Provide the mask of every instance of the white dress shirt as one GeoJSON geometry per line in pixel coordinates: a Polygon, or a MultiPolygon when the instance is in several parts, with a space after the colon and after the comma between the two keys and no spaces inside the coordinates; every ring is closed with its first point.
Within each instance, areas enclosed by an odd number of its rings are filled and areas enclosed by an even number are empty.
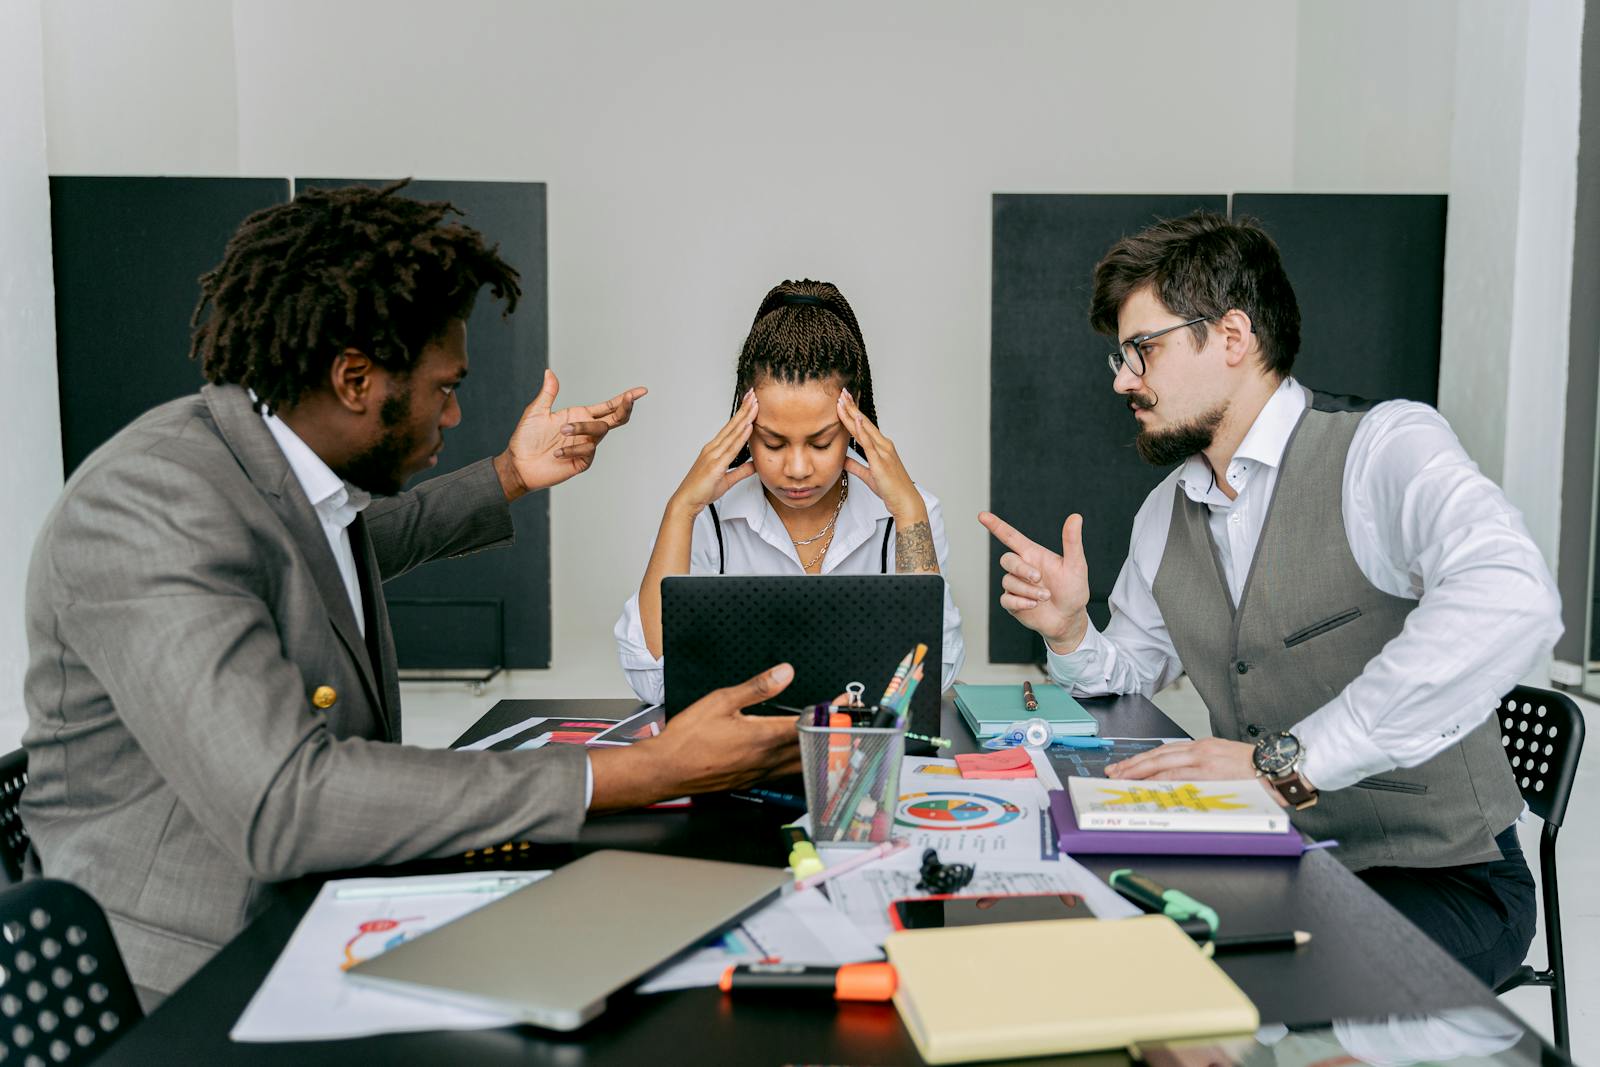
{"type": "MultiPolygon", "coordinates": [[[[373,500],[369,493],[343,480],[277,415],[263,412],[263,418],[317,515],[337,565],[361,634],[365,638],[365,614],[348,527],[373,500]]],[[[593,784],[592,764],[586,757],[586,782],[585,803],[586,809],[592,800],[593,784]]]]}
{"type": "MultiPolygon", "coordinates": [[[[1469,458],[1446,421],[1434,408],[1413,401],[1390,401],[1378,405],[1359,422],[1346,459],[1342,488],[1343,523],[1354,560],[1368,581],[1388,594],[1420,601],[1397,634],[1342,692],[1291,729],[1306,748],[1302,772],[1320,790],[1340,789],[1377,773],[1423,763],[1481,723],[1562,632],[1555,584],[1518,511],[1469,458]]],[[[1129,554],[1110,597],[1111,617],[1104,634],[1091,625],[1077,650],[1068,655],[1049,652],[1050,673],[1082,695],[1138,692],[1149,696],[1171,682],[1183,669],[1151,588],[1166,547],[1175,486],[1210,510],[1209,528],[1232,599],[1237,603],[1259,541],[1285,448],[1308,399],[1301,385],[1287,378],[1258,415],[1224,474],[1237,499],[1224,495],[1203,455],[1193,456],[1152,490],[1135,518],[1129,554]]]]}
{"type": "MultiPolygon", "coordinates": [[[[801,575],[806,574],[786,527],[765,496],[759,478],[751,475],[730,489],[716,505],[721,522],[724,573],[731,575],[801,575]]],[[[889,510],[861,479],[853,477],[820,571],[824,574],[880,574],[883,562],[882,551],[890,517],[889,510]]],[[[664,660],[651,655],[646,643],[636,594],[628,600],[614,629],[622,668],[633,691],[645,702],[658,703],[664,699],[664,660]]],[[[941,688],[951,686],[965,658],[960,616],[946,580],[944,593],[941,688]]],[[[718,545],[710,508],[697,515],[692,532],[690,575],[718,574],[718,545]]],[[[920,488],[927,511],[940,572],[946,570],[949,552],[938,499],[920,488]]],[[[895,573],[896,548],[893,535],[889,536],[888,573],[895,573]]]]}
{"type": "Polygon", "coordinates": [[[361,634],[365,638],[365,616],[357,571],[348,528],[359,513],[371,503],[371,494],[344,481],[276,414],[263,413],[262,417],[284,455],[316,514],[336,563],[361,634]]]}

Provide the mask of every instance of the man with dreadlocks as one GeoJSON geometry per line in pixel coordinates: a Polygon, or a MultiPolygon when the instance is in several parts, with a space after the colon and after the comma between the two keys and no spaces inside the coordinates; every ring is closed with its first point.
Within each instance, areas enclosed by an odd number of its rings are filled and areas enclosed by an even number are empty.
{"type": "MultiPolygon", "coordinates": [[[[879,430],[864,339],[850,304],[833,284],[807,280],[784,282],[770,290],[759,307],[737,364],[732,416],[705,447],[667,505],[639,593],[628,601],[614,631],[624,673],[641,700],[660,702],[664,688],[660,582],[667,576],[689,574],[940,574],[949,554],[938,500],[913,482],[892,441],[879,430]]],[[[961,617],[945,584],[942,657],[944,688],[953,682],[964,657],[961,617]]]]}
{"type": "Polygon", "coordinates": [[[467,372],[466,321],[480,287],[515,307],[518,276],[474,230],[450,219],[453,207],[405,199],[396,187],[306,191],[289,203],[253,214],[229,242],[221,264],[202,278],[192,348],[210,385],[141,416],[82,463],[43,527],[31,562],[26,611],[31,660],[25,683],[30,780],[20,810],[37,852],[30,871],[80,883],[104,906],[146,1008],[180,985],[270,900],[274,882],[313,872],[444,856],[510,839],[570,840],[587,814],[736,786],[799,766],[792,722],[744,717],[740,709],[778,693],[793,675],[787,664],[697,702],[658,737],[623,750],[554,747],[532,752],[447,752],[401,746],[399,690],[381,583],[421,563],[510,542],[510,501],[584,472],[607,432],[627,422],[641,388],[596,405],[554,409],[558,381],[549,371],[502,453],[401,493],[406,479],[434,463],[445,431],[463,417],[455,389],[467,372]]]}

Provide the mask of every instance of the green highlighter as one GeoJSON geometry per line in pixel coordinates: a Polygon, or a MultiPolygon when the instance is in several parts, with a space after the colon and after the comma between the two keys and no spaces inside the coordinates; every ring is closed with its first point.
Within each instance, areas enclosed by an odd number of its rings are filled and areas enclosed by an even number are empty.
{"type": "Polygon", "coordinates": [[[1213,909],[1178,890],[1165,888],[1151,879],[1130,869],[1125,868],[1113,871],[1109,878],[1110,885],[1125,897],[1150,911],[1163,914],[1182,925],[1191,920],[1199,920],[1207,925],[1212,936],[1216,934],[1219,922],[1217,914],[1213,909]]]}

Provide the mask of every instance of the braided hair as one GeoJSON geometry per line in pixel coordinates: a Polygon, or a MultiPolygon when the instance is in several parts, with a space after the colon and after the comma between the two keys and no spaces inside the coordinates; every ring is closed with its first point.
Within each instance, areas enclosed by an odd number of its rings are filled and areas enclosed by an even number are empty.
{"type": "Polygon", "coordinates": [[[448,202],[424,202],[397,195],[410,179],[377,188],[306,189],[289,202],[252,213],[229,240],[221,262],[199,279],[201,295],[191,319],[190,359],[200,359],[205,379],[215,384],[234,383],[254,391],[263,410],[288,407],[325,382],[334,358],[349,347],[402,378],[410,374],[426,345],[441,336],[451,320],[469,316],[478,291],[486,284],[511,314],[521,293],[517,273],[476,230],[446,218],[462,213],[448,202]]]}
{"type": "MultiPolygon", "coordinates": [[[[770,290],[758,308],[738,361],[732,411],[736,413],[746,393],[767,376],[784,384],[800,384],[838,376],[863,414],[874,423],[878,421],[864,340],[854,312],[838,288],[827,282],[786,280],[770,290]]],[[[748,446],[734,460],[735,467],[749,459],[748,446]]]]}

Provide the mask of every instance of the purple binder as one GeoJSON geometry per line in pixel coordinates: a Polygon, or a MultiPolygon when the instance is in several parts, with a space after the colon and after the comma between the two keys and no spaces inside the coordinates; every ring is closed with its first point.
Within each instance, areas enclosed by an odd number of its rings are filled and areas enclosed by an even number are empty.
{"type": "Polygon", "coordinates": [[[1068,855],[1109,853],[1187,855],[1296,856],[1304,852],[1306,845],[1301,833],[1292,826],[1284,833],[1241,833],[1093,830],[1080,830],[1067,790],[1049,790],[1050,809],[1056,827],[1059,847],[1068,855]]]}

